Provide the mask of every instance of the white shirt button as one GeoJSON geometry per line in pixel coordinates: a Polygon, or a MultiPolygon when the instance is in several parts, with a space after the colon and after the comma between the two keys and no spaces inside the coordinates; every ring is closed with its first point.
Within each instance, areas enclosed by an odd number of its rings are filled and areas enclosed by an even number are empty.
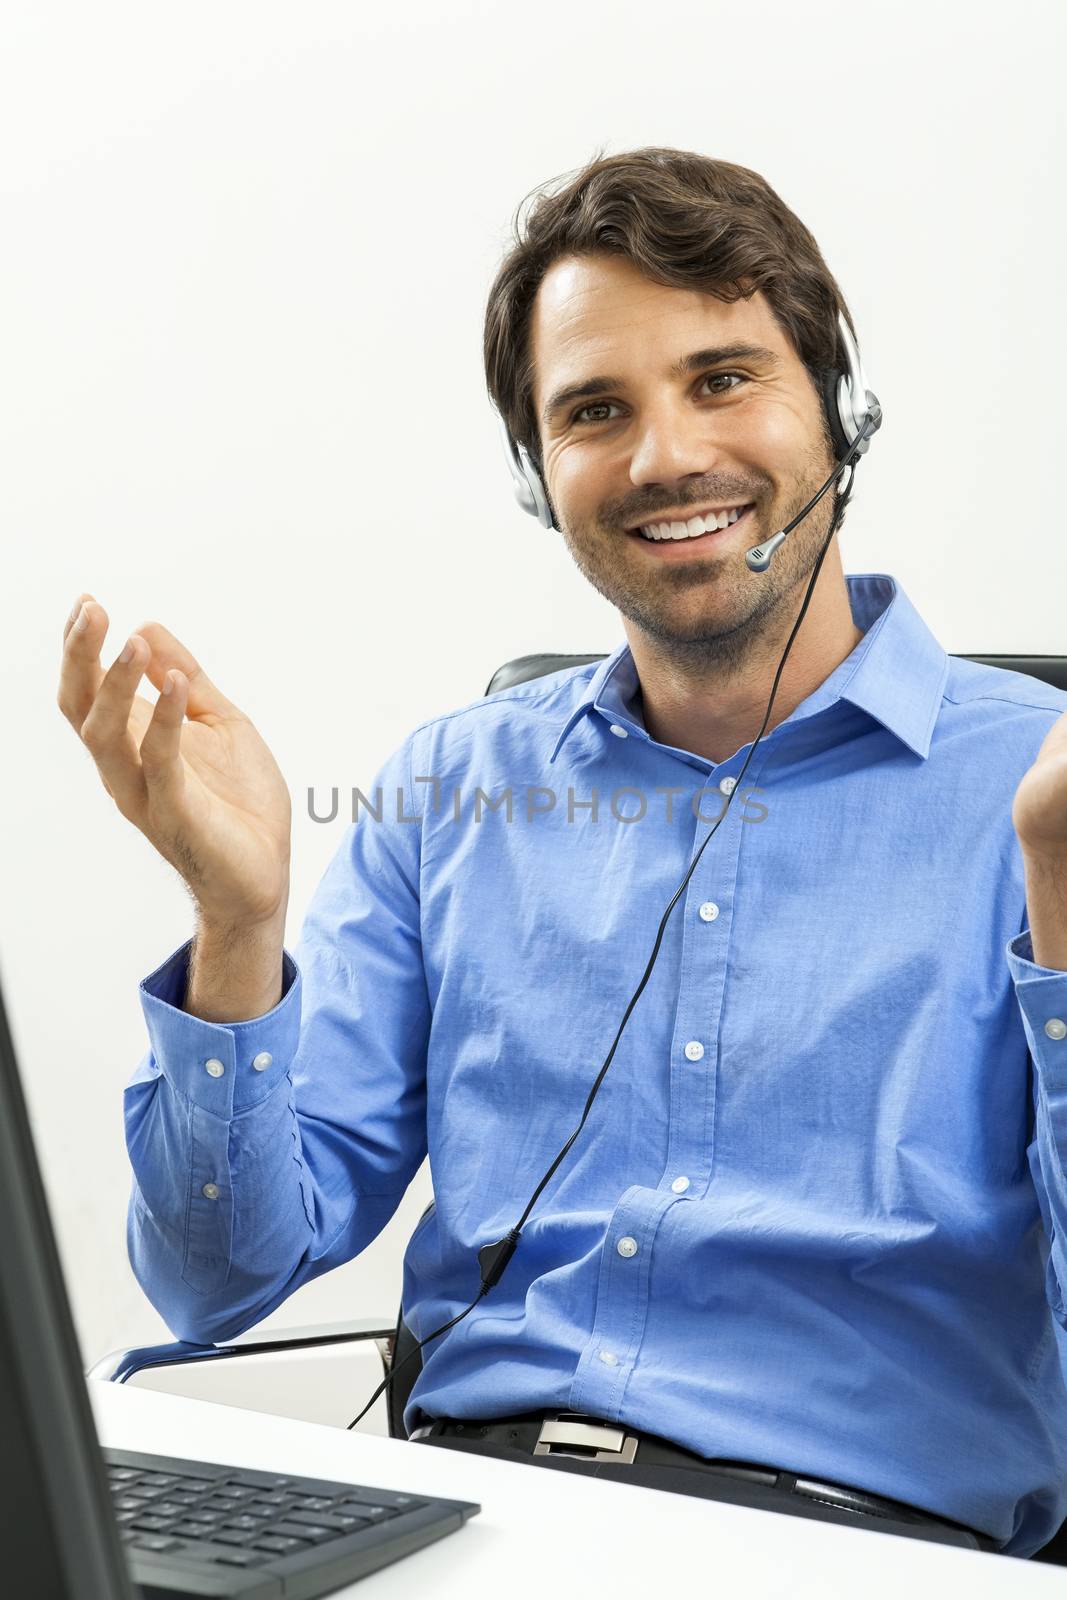
{"type": "Polygon", "coordinates": [[[202,1194],[207,1198],[213,1200],[217,1199],[219,1195],[219,1190],[217,1185],[212,1182],[209,1182],[202,1186],[202,1194]]]}
{"type": "Polygon", "coordinates": [[[686,1176],[679,1176],[673,1181],[671,1186],[673,1191],[677,1193],[683,1193],[690,1187],[690,1179],[686,1176]]]}
{"type": "Polygon", "coordinates": [[[599,1351],[599,1359],[607,1365],[612,1366],[617,1365],[617,1358],[615,1354],[609,1351],[599,1351]]]}
{"type": "Polygon", "coordinates": [[[207,1072],[212,1076],[216,1078],[223,1076],[225,1070],[224,1063],[216,1058],[213,1058],[206,1061],[205,1066],[207,1072]]]}
{"type": "Polygon", "coordinates": [[[628,737],[628,730],[617,724],[612,724],[610,727],[610,731],[617,736],[621,738],[625,738],[628,737]]]}
{"type": "Polygon", "coordinates": [[[719,916],[719,907],[714,902],[705,902],[699,906],[699,917],[706,922],[714,921],[719,916]]]}
{"type": "Polygon", "coordinates": [[[272,1062],[272,1055],[268,1052],[261,1052],[253,1059],[252,1064],[253,1068],[258,1072],[264,1070],[270,1066],[272,1062]]]}
{"type": "Polygon", "coordinates": [[[718,786],[721,792],[725,795],[730,795],[736,786],[736,777],[728,776],[721,779],[718,786]]]}
{"type": "Polygon", "coordinates": [[[1060,1040],[1067,1036],[1067,1026],[1062,1019],[1056,1018],[1050,1018],[1045,1025],[1045,1031],[1048,1037],[1056,1040],[1060,1040]]]}
{"type": "Polygon", "coordinates": [[[691,1061],[697,1061],[703,1058],[704,1052],[704,1047],[698,1040],[691,1040],[684,1046],[684,1052],[687,1058],[691,1061]]]}
{"type": "Polygon", "coordinates": [[[633,1256],[637,1253],[638,1249],[637,1241],[631,1236],[624,1236],[618,1241],[617,1246],[618,1253],[622,1256],[628,1258],[633,1256]]]}

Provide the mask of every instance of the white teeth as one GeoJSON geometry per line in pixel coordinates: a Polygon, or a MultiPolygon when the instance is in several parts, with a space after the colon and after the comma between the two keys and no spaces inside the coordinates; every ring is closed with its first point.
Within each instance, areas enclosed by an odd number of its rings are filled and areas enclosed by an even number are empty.
{"type": "Polygon", "coordinates": [[[697,537],[706,532],[724,529],[735,522],[747,507],[740,507],[721,512],[717,515],[694,516],[687,521],[664,522],[645,525],[639,530],[644,537],[655,541],[674,540],[697,537]]]}

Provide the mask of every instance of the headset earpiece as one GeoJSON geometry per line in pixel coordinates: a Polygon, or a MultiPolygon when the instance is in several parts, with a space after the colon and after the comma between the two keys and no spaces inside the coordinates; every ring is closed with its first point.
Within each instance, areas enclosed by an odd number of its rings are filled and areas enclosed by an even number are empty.
{"type": "Polygon", "coordinates": [[[554,523],[546,492],[538,469],[524,446],[513,439],[502,416],[498,415],[508,464],[517,501],[524,511],[537,517],[541,525],[547,529],[554,528],[554,523]]]}

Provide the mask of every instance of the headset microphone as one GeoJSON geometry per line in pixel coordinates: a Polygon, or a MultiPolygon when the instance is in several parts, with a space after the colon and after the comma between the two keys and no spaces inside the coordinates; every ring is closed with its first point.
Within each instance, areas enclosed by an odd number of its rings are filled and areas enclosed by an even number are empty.
{"type": "Polygon", "coordinates": [[[796,517],[764,544],[753,547],[746,554],[746,563],[752,571],[766,571],[775,553],[790,532],[807,516],[830,486],[844,471],[849,470],[849,477],[838,492],[843,493],[850,481],[853,460],[881,424],[882,416],[881,406],[868,390],[868,412],[861,428],[859,439],[854,443],[845,458],[837,463],[834,470],[817,493],[796,517]]]}
{"type": "MultiPolygon", "coordinates": [[[[858,350],[842,311],[837,324],[848,371],[835,368],[822,375],[819,388],[830,431],[833,454],[838,458],[833,472],[801,512],[764,544],[749,549],[745,562],[753,572],[765,572],[785,537],[805,518],[837,479],[835,510],[813,570],[807,592],[778,666],[764,718],[722,811],[691,860],[684,877],[663,913],[647,967],[620,1021],[613,1044],[590,1091],[580,1121],[533,1192],[519,1221],[502,1239],[482,1245],[477,1252],[481,1286],[474,1300],[464,1310],[424,1337],[402,1361],[393,1365],[362,1411],[347,1427],[353,1429],[404,1365],[431,1340],[446,1332],[467,1316],[502,1275],[519,1242],[523,1227],[537,1200],[580,1133],[633,1010],[651,975],[669,916],[682,895],[706,847],[725,818],[768,723],[785,662],[807,610],[825,555],[850,497],[856,460],[865,453],[882,420],[882,409],[875,395],[867,388],[858,350]]],[[[554,527],[552,511],[540,473],[524,447],[515,441],[501,418],[506,454],[518,502],[546,528],[554,527]]]]}

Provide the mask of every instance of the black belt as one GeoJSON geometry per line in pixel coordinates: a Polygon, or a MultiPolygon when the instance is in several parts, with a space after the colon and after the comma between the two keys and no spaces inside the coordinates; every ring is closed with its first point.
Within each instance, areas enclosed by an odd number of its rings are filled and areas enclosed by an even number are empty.
{"type": "Polygon", "coordinates": [[[508,1446],[536,1456],[564,1456],[587,1460],[685,1467],[763,1485],[849,1511],[901,1522],[927,1525],[973,1534],[983,1549],[998,1552],[1001,1546],[986,1534],[896,1500],[760,1464],[717,1458],[706,1458],[653,1434],[584,1414],[567,1411],[552,1411],[479,1421],[440,1418],[413,1431],[412,1439],[445,1435],[508,1446]]]}

